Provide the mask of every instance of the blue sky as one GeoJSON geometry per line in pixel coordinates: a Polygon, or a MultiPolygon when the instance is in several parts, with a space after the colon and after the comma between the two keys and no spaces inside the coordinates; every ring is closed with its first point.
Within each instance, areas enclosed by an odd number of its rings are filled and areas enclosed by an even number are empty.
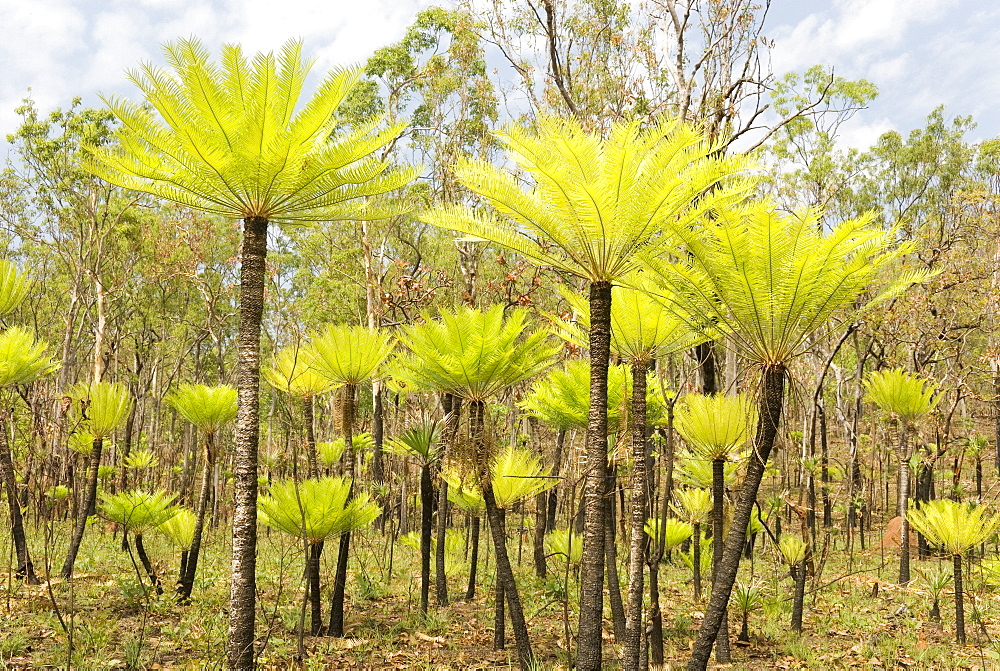
{"type": "MultiPolygon", "coordinates": [[[[290,37],[302,37],[320,72],[336,64],[364,61],[374,49],[398,39],[417,12],[435,2],[423,0],[0,0],[0,16],[4,17],[0,47],[0,131],[4,136],[16,129],[18,119],[13,110],[31,87],[33,98],[42,110],[65,105],[76,95],[87,105],[101,105],[97,93],[133,94],[123,71],[143,60],[160,61],[159,45],[178,36],[196,35],[211,48],[224,41],[239,41],[247,51],[274,50],[290,37]]],[[[776,72],[803,70],[817,63],[833,66],[837,74],[850,79],[864,77],[877,84],[882,94],[872,107],[859,115],[844,130],[845,142],[859,147],[869,144],[883,131],[893,129],[905,132],[922,124],[925,116],[937,105],[946,104],[948,115],[972,115],[979,123],[976,138],[1000,136],[1000,49],[1000,3],[971,0],[773,0],[766,34],[776,42],[771,61],[776,72]]]]}

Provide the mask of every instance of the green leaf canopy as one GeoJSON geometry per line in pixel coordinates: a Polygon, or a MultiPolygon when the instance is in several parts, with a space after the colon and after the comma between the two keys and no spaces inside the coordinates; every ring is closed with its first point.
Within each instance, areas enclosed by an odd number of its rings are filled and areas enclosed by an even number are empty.
{"type": "Polygon", "coordinates": [[[223,385],[211,387],[199,384],[182,383],[167,396],[167,401],[186,419],[204,432],[214,434],[235,418],[237,410],[237,390],[231,386],[223,385]]]}
{"type": "Polygon", "coordinates": [[[326,477],[319,479],[308,479],[301,482],[290,480],[276,482],[271,486],[270,495],[258,497],[258,506],[262,523],[306,540],[313,544],[321,542],[330,537],[356,530],[369,524],[377,518],[380,512],[379,506],[371,501],[366,492],[350,497],[352,482],[344,477],[326,477]]]}
{"type": "Polygon", "coordinates": [[[737,351],[750,362],[765,365],[783,365],[813,346],[810,337],[838,313],[855,317],[898,294],[927,275],[902,272],[876,295],[858,301],[874,285],[885,268],[897,262],[911,250],[909,245],[896,245],[895,231],[882,229],[868,216],[845,221],[822,234],[818,210],[783,215],[766,201],[755,201],[718,211],[715,217],[703,219],[698,226],[679,226],[674,229],[686,252],[682,261],[656,254],[643,254],[646,270],[663,290],[662,298],[696,329],[708,324],[726,333],[737,351]]]}
{"type": "Polygon", "coordinates": [[[278,55],[258,53],[249,61],[238,45],[223,45],[219,63],[213,62],[204,46],[195,39],[183,39],[163,47],[170,71],[146,63],[128,72],[129,79],[141,90],[148,104],[142,105],[116,96],[104,100],[121,124],[115,131],[117,143],[90,148],[89,170],[113,184],[144,192],[203,211],[240,219],[259,218],[280,224],[384,217],[391,212],[381,208],[343,205],[347,201],[382,194],[402,186],[413,177],[412,171],[395,169],[371,155],[398,136],[399,127],[379,127],[378,119],[346,129],[338,126],[337,109],[360,76],[359,68],[334,69],[320,84],[314,96],[303,105],[299,101],[311,64],[302,60],[300,41],[286,41],[278,55]]]}
{"type": "Polygon", "coordinates": [[[405,326],[399,340],[411,351],[410,356],[401,358],[396,375],[420,388],[453,394],[472,402],[485,400],[507,388],[544,370],[561,348],[558,344],[546,342],[547,334],[543,330],[526,333],[528,326],[527,312],[517,309],[509,311],[505,318],[503,306],[497,305],[485,310],[478,310],[463,306],[452,312],[442,312],[436,321],[427,313],[423,313],[424,323],[405,326]]]}

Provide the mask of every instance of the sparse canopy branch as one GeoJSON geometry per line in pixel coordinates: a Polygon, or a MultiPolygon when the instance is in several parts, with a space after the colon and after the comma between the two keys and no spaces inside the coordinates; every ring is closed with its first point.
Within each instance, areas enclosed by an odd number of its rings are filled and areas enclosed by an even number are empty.
{"type": "Polygon", "coordinates": [[[382,126],[377,118],[342,129],[336,112],[361,74],[357,68],[335,69],[320,84],[315,94],[302,106],[300,98],[311,63],[302,61],[302,43],[289,40],[278,53],[258,54],[248,61],[239,45],[224,45],[218,64],[195,38],[166,44],[164,50],[169,70],[145,63],[128,74],[146,100],[145,106],[118,97],[105,100],[120,123],[113,144],[92,147],[87,168],[111,183],[144,192],[197,209],[243,220],[244,234],[241,252],[240,317],[236,378],[239,398],[234,458],[233,552],[228,659],[231,668],[251,668],[254,664],[257,466],[259,425],[260,332],[263,315],[268,223],[292,225],[310,222],[385,218],[400,208],[380,206],[376,197],[405,185],[415,175],[412,170],[393,168],[374,155],[399,135],[399,126],[382,126]]]}

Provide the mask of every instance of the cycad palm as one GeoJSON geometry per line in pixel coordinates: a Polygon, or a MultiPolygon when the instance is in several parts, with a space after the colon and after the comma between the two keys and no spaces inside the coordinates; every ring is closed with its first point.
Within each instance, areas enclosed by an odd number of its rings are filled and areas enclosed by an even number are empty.
{"type": "MultiPolygon", "coordinates": [[[[712,579],[714,584],[723,552],[725,483],[725,466],[731,451],[744,445],[749,440],[753,427],[756,423],[756,410],[750,398],[742,394],[706,396],[691,394],[686,396],[682,405],[676,416],[676,429],[696,453],[712,461],[712,482],[713,510],[712,514],[713,574],[712,579]]],[[[729,659],[728,636],[728,618],[723,618],[722,630],[718,657],[729,659]]]]}
{"type": "Polygon", "coordinates": [[[891,369],[871,373],[864,382],[868,400],[875,403],[882,411],[888,414],[889,437],[898,459],[897,514],[900,518],[900,560],[899,581],[902,585],[910,580],[910,566],[909,525],[907,517],[909,495],[910,463],[912,452],[909,438],[916,421],[933,411],[939,401],[934,384],[902,369],[891,369]]]}
{"type": "Polygon", "coordinates": [[[126,421],[133,403],[129,390],[120,383],[97,382],[92,384],[79,384],[70,389],[67,394],[74,400],[75,414],[81,428],[94,439],[89,455],[88,477],[71,541],[61,572],[64,578],[72,577],[75,561],[86,529],[88,516],[95,512],[99,472],[104,440],[126,421]]]}
{"type": "MultiPolygon", "coordinates": [[[[309,368],[336,385],[342,385],[342,430],[345,444],[344,473],[353,486],[356,456],[354,450],[353,429],[357,387],[376,376],[395,346],[393,342],[383,331],[360,326],[328,325],[323,331],[313,336],[306,354],[306,363],[309,368]]],[[[351,536],[349,531],[340,536],[337,569],[331,603],[329,634],[335,636],[343,636],[343,613],[350,543],[351,536]]],[[[316,546],[317,553],[322,546],[316,546]]]]}
{"type": "Polygon", "coordinates": [[[308,349],[292,346],[280,350],[274,359],[272,367],[264,370],[264,378],[272,387],[292,396],[298,397],[302,401],[303,421],[305,426],[307,459],[310,478],[319,477],[313,414],[313,398],[334,389],[337,384],[310,367],[307,362],[310,357],[308,349]]]}
{"type": "Polygon", "coordinates": [[[761,367],[760,410],[753,450],[738,498],[712,596],[688,667],[694,670],[706,666],[732,590],[754,501],[777,433],[789,360],[809,350],[818,331],[834,316],[853,317],[898,294],[921,276],[902,274],[872,298],[862,299],[873,283],[907,253],[909,246],[895,246],[895,232],[873,224],[870,217],[842,222],[822,234],[818,211],[781,215],[770,203],[756,201],[720,210],[696,226],[679,225],[673,230],[687,253],[680,262],[652,254],[645,255],[648,270],[680,317],[691,319],[693,328],[709,323],[727,334],[734,348],[748,361],[761,367]]]}
{"type": "Polygon", "coordinates": [[[369,500],[368,494],[352,495],[353,484],[349,479],[341,477],[327,477],[322,479],[288,480],[274,483],[270,489],[270,495],[260,497],[258,504],[263,524],[286,532],[304,540],[311,548],[306,553],[306,579],[308,586],[307,597],[311,604],[312,634],[319,634],[321,627],[320,572],[320,553],[311,551],[313,547],[321,546],[330,536],[341,536],[368,525],[379,515],[380,508],[369,500]]]}
{"type": "Polygon", "coordinates": [[[408,429],[397,437],[389,440],[388,445],[391,452],[398,455],[416,459],[420,466],[421,535],[420,540],[421,572],[421,610],[425,615],[428,610],[430,574],[430,558],[432,535],[433,497],[433,485],[430,467],[438,461],[437,436],[438,423],[434,422],[427,422],[408,429]]]}
{"type": "MultiPolygon", "coordinates": [[[[45,354],[46,345],[36,341],[28,331],[14,326],[0,334],[0,388],[5,390],[18,384],[26,383],[56,370],[60,365],[45,354]]],[[[30,584],[38,584],[24,531],[21,503],[10,447],[7,443],[9,417],[6,412],[0,412],[0,473],[7,496],[11,525],[12,538],[15,550],[17,563],[16,575],[30,584]]],[[[23,298],[27,284],[26,280],[20,280],[10,263],[0,261],[0,316],[12,310],[23,298]]]]}
{"type": "Polygon", "coordinates": [[[139,489],[134,491],[102,495],[102,501],[99,508],[103,516],[112,521],[123,526],[123,535],[131,531],[134,537],[136,550],[141,562],[157,593],[162,593],[162,587],[144,547],[143,538],[145,532],[162,524],[177,514],[178,508],[171,505],[176,496],[162,491],[149,492],[139,489]]]}
{"type": "Polygon", "coordinates": [[[521,666],[528,667],[531,659],[530,642],[507,551],[500,510],[489,473],[488,447],[485,424],[487,399],[511,386],[544,370],[560,347],[546,342],[547,334],[541,331],[527,332],[527,314],[520,310],[513,310],[504,316],[503,305],[483,311],[463,307],[442,314],[439,321],[424,313],[424,323],[405,327],[399,339],[412,353],[400,361],[399,374],[419,388],[453,394],[469,402],[469,429],[475,472],[481,485],[497,561],[497,576],[510,603],[510,614],[521,666]]]}
{"type": "MultiPolygon", "coordinates": [[[[688,349],[703,342],[707,337],[666,309],[645,291],[647,284],[641,277],[635,276],[630,279],[633,286],[612,288],[611,327],[611,351],[620,360],[631,367],[632,389],[630,420],[630,456],[632,461],[628,592],[624,647],[625,668],[636,669],[639,663],[644,573],[648,544],[644,528],[650,509],[650,480],[647,468],[647,395],[646,380],[650,362],[654,359],[688,349]]],[[[583,296],[565,291],[564,295],[578,316],[580,325],[585,331],[590,329],[589,306],[583,296]]],[[[582,346],[584,339],[574,335],[572,326],[558,320],[556,325],[582,346]]],[[[651,564],[651,570],[655,572],[656,566],[651,564]]]]}
{"type": "Polygon", "coordinates": [[[488,210],[459,206],[435,210],[423,217],[431,223],[477,237],[520,253],[532,263],[562,270],[588,281],[592,326],[589,337],[592,377],[587,443],[584,550],[577,667],[595,671],[602,666],[602,635],[604,544],[604,503],[607,484],[605,394],[610,341],[611,284],[635,269],[637,252],[659,242],[663,228],[674,220],[692,221],[705,209],[743,195],[746,184],[722,181],[744,167],[739,160],[725,158],[688,126],[670,121],[643,130],[638,122],[614,124],[605,138],[585,132],[576,121],[541,117],[534,132],[515,126],[497,136],[512,158],[529,173],[531,184],[526,190],[517,177],[484,161],[461,160],[456,170],[459,180],[492,207],[488,210]]]}
{"type": "Polygon", "coordinates": [[[90,169],[111,183],[151,194],[201,210],[243,220],[241,257],[239,349],[236,375],[240,398],[234,454],[235,499],[233,529],[234,555],[230,613],[229,664],[242,668],[252,667],[255,600],[257,449],[259,434],[259,345],[263,308],[268,224],[377,218],[387,213],[376,208],[348,207],[350,201],[383,194],[408,182],[412,173],[395,171],[372,154],[395,138],[398,128],[377,129],[377,123],[362,123],[343,133],[336,111],[361,73],[356,69],[335,70],[320,83],[317,93],[304,105],[299,103],[310,64],[302,62],[300,42],[286,42],[279,55],[257,54],[249,62],[237,45],[224,45],[218,65],[200,43],[192,39],[169,44],[164,48],[171,71],[144,64],[128,76],[143,93],[148,106],[121,99],[106,100],[120,123],[115,144],[94,148],[90,169]]]}
{"type": "Polygon", "coordinates": [[[196,574],[211,486],[211,479],[216,460],[215,436],[223,427],[235,418],[237,411],[237,392],[235,388],[225,385],[210,387],[204,385],[184,383],[180,385],[167,396],[167,401],[186,419],[205,434],[205,458],[193,536],[184,565],[184,571],[178,586],[178,594],[182,602],[190,599],[196,574]]]}
{"type": "MultiPolygon", "coordinates": [[[[506,522],[505,511],[518,503],[554,487],[558,480],[551,476],[551,469],[545,466],[537,455],[527,449],[508,447],[492,458],[489,468],[490,481],[497,507],[501,510],[501,524],[506,522]]],[[[468,481],[456,473],[445,471],[441,477],[449,484],[449,497],[458,502],[461,508],[479,515],[485,508],[485,501],[482,489],[477,483],[468,481]]],[[[497,590],[495,620],[495,639],[502,644],[504,627],[503,614],[503,594],[498,581],[497,590]]],[[[476,563],[478,556],[478,533],[473,539],[469,586],[466,595],[468,600],[474,599],[476,563]]]]}
{"type": "Polygon", "coordinates": [[[986,542],[996,531],[1000,523],[1000,516],[989,514],[985,506],[965,504],[949,500],[938,500],[924,503],[920,509],[910,509],[906,515],[911,525],[926,538],[930,544],[941,548],[944,553],[952,556],[954,577],[956,606],[956,638],[958,643],[965,643],[966,637],[964,617],[964,603],[962,569],[962,559],[964,554],[977,545],[986,542]]]}

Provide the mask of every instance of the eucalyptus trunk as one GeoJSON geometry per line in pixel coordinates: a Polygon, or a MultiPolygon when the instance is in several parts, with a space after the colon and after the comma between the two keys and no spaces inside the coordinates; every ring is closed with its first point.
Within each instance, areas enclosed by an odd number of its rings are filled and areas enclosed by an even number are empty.
{"type": "Polygon", "coordinates": [[[88,461],[88,473],[83,497],[79,504],[74,531],[60,575],[65,579],[72,577],[75,563],[87,525],[87,519],[95,510],[97,488],[100,462],[103,448],[103,438],[98,437],[94,439],[88,461]]]}
{"type": "Polygon", "coordinates": [[[746,533],[764,471],[776,438],[783,405],[784,386],[787,370],[783,363],[764,365],[760,404],[760,409],[753,449],[750,454],[745,477],[739,489],[729,532],[726,537],[722,556],[709,602],[687,666],[689,671],[697,671],[707,668],[713,645],[727,612],[728,603],[736,577],[746,538],[746,533]]]}
{"type": "Polygon", "coordinates": [[[536,495],[535,502],[535,516],[533,540],[533,559],[536,576],[542,579],[546,578],[546,560],[544,544],[546,529],[546,520],[547,496],[544,492],[536,495]]]}
{"type": "Polygon", "coordinates": [[[586,465],[583,501],[585,514],[584,519],[583,547],[580,574],[580,613],[578,630],[577,667],[580,671],[601,671],[603,664],[602,650],[604,569],[605,561],[605,497],[607,490],[607,390],[610,355],[611,287],[610,281],[591,282],[589,299],[591,319],[589,335],[590,361],[590,389],[588,423],[586,441],[586,465]]]}
{"type": "Polygon", "coordinates": [[[795,585],[791,623],[792,630],[799,634],[802,632],[802,626],[804,606],[804,599],[806,576],[807,559],[805,556],[797,566],[793,567],[795,585]]]}

